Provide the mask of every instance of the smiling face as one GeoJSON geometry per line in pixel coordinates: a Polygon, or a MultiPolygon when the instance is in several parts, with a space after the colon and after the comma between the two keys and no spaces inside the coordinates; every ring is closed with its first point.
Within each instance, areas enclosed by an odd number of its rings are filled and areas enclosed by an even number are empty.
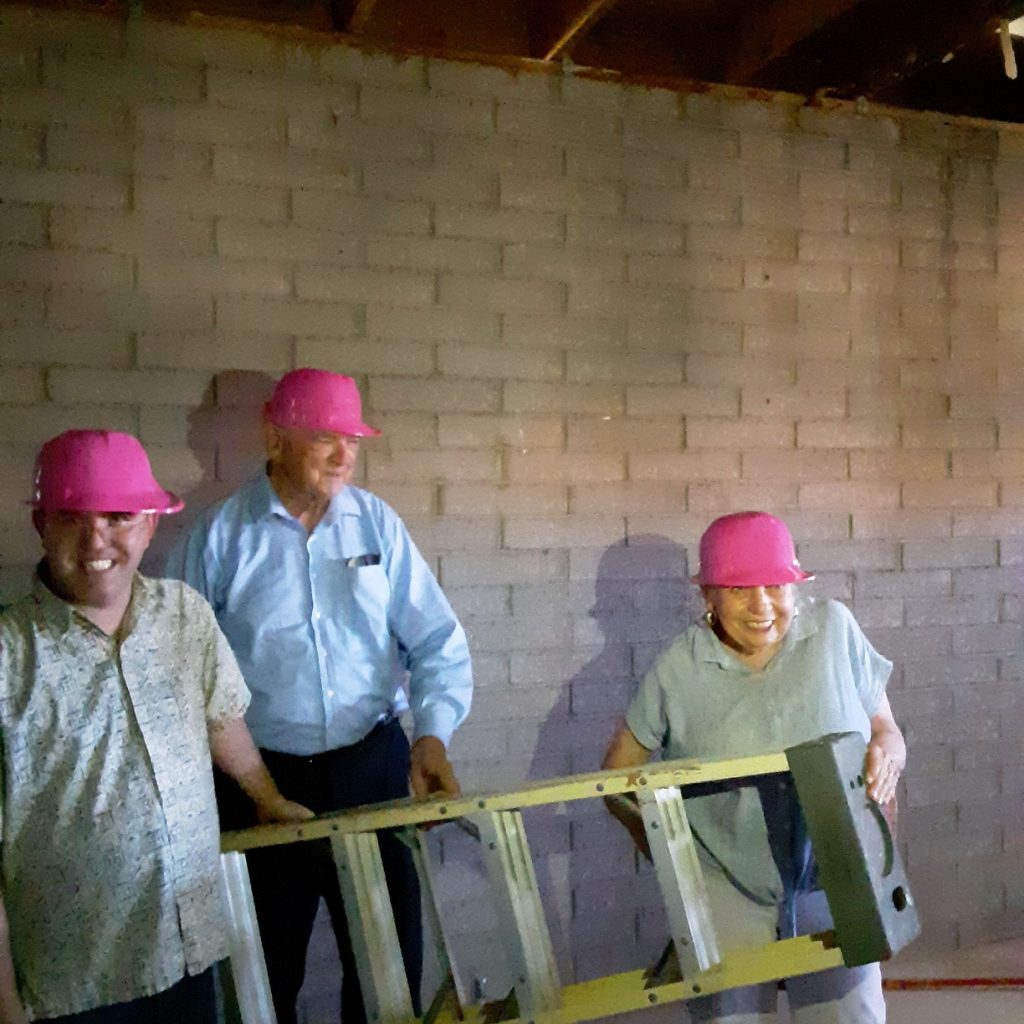
{"type": "Polygon", "coordinates": [[[130,599],[133,577],[155,531],[157,517],[150,513],[40,512],[34,513],[34,522],[42,539],[50,589],[107,632],[114,632],[130,599]]]}
{"type": "Polygon", "coordinates": [[[736,587],[706,586],[703,590],[707,609],[712,612],[720,639],[748,662],[762,666],[768,662],[788,631],[795,612],[795,595],[792,583],[766,586],[736,587]]]}
{"type": "Polygon", "coordinates": [[[280,428],[267,423],[265,427],[271,482],[285,506],[295,514],[306,508],[324,507],[350,483],[357,462],[360,438],[354,436],[326,431],[280,428]]]}

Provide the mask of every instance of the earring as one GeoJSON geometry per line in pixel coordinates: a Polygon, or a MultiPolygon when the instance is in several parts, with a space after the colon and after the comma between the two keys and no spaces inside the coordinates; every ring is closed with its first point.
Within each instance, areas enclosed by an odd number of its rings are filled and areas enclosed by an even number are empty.
{"type": "Polygon", "coordinates": [[[704,620],[709,628],[713,628],[715,621],[715,617],[713,609],[709,608],[706,612],[704,616],[704,620]]]}

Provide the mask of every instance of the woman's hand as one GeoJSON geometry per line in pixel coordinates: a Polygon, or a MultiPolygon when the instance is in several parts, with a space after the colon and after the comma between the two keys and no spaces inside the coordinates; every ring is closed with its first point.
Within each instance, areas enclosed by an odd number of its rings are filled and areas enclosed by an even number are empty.
{"type": "Polygon", "coordinates": [[[878,711],[871,721],[871,736],[865,760],[864,773],[868,796],[883,806],[895,797],[898,782],[906,763],[906,745],[902,734],[894,720],[888,698],[883,695],[878,711]]]}

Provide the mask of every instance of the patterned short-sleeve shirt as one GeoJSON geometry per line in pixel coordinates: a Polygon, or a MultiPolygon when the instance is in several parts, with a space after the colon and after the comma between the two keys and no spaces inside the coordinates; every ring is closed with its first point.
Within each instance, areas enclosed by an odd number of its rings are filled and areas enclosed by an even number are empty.
{"type": "Polygon", "coordinates": [[[137,576],[120,641],[107,636],[36,580],[32,593],[0,615],[0,737],[3,771],[0,831],[3,887],[19,989],[28,1009],[38,1018],[71,1014],[159,992],[227,955],[218,884],[219,833],[207,725],[243,715],[249,698],[233,655],[206,602],[187,585],[137,576]]]}

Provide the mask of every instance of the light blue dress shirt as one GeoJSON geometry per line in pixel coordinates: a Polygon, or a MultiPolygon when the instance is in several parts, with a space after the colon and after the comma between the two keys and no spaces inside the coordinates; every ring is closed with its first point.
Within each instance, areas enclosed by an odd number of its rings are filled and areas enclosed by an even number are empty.
{"type": "Polygon", "coordinates": [[[432,734],[446,743],[469,711],[472,688],[471,662],[464,632],[439,585],[396,512],[375,496],[351,485],[339,493],[311,533],[288,512],[263,474],[203,513],[169,557],[167,575],[183,579],[207,598],[235,653],[253,698],[246,720],[259,747],[306,756],[358,742],[386,715],[412,707],[415,739],[432,734]],[[401,687],[408,672],[408,704],[401,687]]]}
{"type": "MultiPolygon", "coordinates": [[[[772,660],[762,671],[750,668],[735,658],[703,622],[690,626],[658,660],[642,681],[626,715],[626,724],[640,744],[651,750],[662,748],[666,758],[721,759],[782,752],[785,748],[837,732],[859,732],[867,743],[893,665],[873,648],[848,609],[835,600],[803,603],[772,660]]],[[[688,818],[703,847],[734,884],[756,902],[770,905],[783,899],[783,887],[771,853],[763,810],[756,789],[745,788],[685,801],[688,818]]]]}

